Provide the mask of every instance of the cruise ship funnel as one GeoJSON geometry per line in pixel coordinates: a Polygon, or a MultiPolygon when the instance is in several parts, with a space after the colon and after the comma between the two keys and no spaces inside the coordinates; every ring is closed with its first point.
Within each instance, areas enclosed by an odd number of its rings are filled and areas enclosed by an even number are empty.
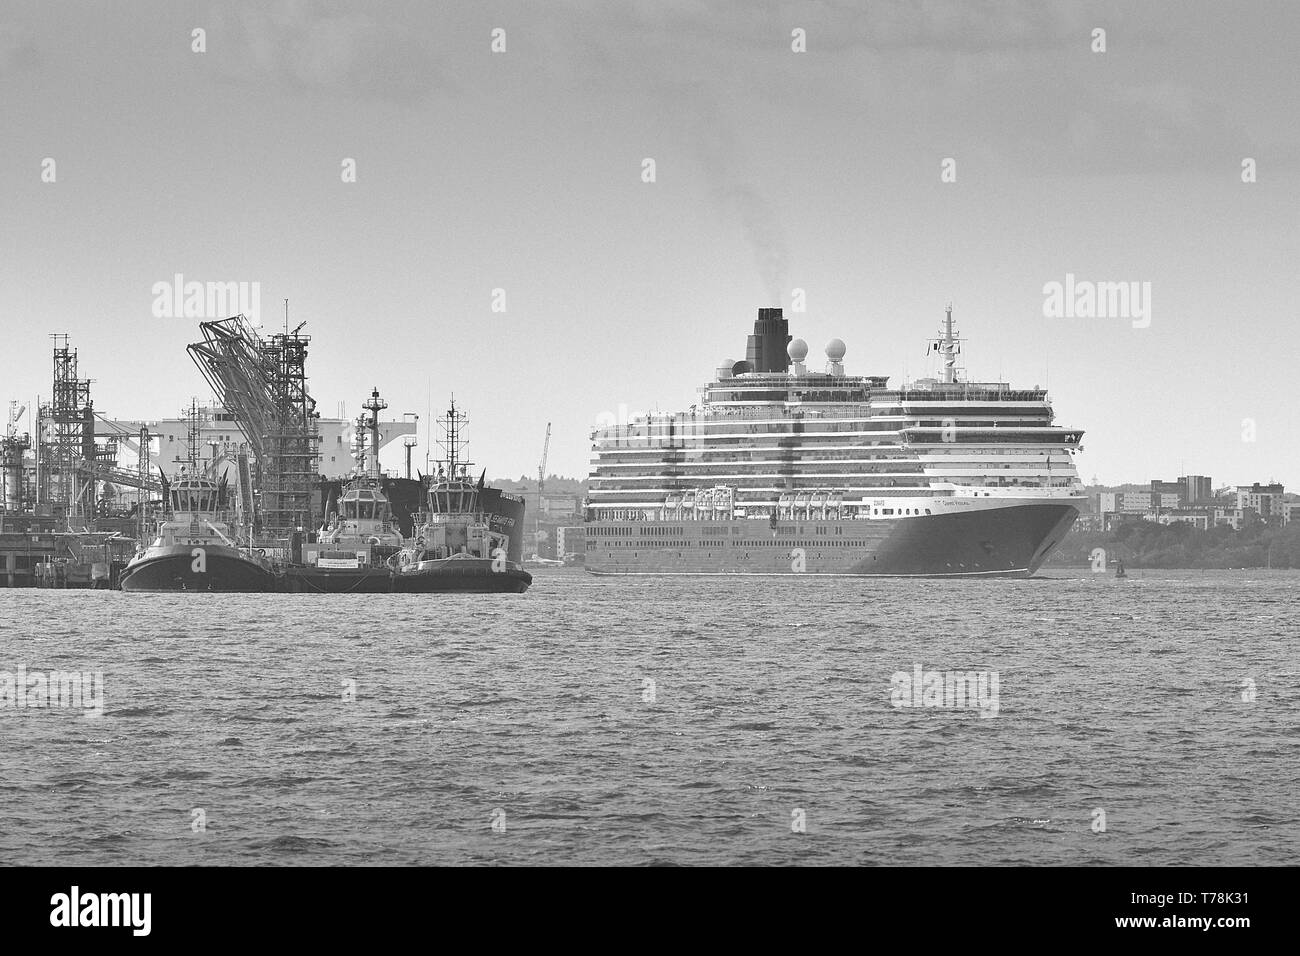
{"type": "Polygon", "coordinates": [[[789,358],[786,349],[792,338],[788,331],[788,323],[781,308],[761,308],[754,326],[754,332],[747,339],[746,359],[754,372],[787,372],[789,367],[789,358]]]}

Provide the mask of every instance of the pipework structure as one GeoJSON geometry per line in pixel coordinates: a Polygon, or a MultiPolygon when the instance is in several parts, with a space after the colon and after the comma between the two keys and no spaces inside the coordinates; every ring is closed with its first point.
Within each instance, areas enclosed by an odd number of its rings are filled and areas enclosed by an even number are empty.
{"type": "Polygon", "coordinates": [[[242,315],[200,324],[204,340],[188,347],[189,354],[222,404],[234,414],[254,452],[253,482],[260,496],[260,525],[263,532],[277,537],[315,526],[313,491],[319,477],[320,441],[315,400],[309,395],[305,368],[310,336],[300,334],[303,324],[264,339],[242,315]]]}

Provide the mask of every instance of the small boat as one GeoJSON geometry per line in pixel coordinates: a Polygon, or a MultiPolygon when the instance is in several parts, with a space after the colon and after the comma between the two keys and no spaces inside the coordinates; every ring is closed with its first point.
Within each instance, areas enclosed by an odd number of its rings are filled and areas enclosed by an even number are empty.
{"type": "Polygon", "coordinates": [[[483,477],[476,485],[462,475],[435,481],[429,491],[430,510],[425,520],[418,525],[416,542],[389,560],[394,573],[392,590],[400,592],[523,592],[532,582],[532,575],[508,557],[509,540],[506,534],[493,530],[487,517],[478,505],[483,489],[483,477]]]}
{"type": "Polygon", "coordinates": [[[1117,558],[1115,576],[1117,578],[1126,578],[1126,572],[1124,564],[1122,560],[1118,559],[1117,558]]]}
{"type": "Polygon", "coordinates": [[[163,475],[163,497],[170,510],[159,520],[155,541],[147,547],[142,546],[122,571],[119,585],[123,591],[155,592],[202,591],[217,592],[261,592],[273,590],[275,581],[270,565],[263,557],[238,544],[232,531],[233,518],[227,511],[228,495],[225,481],[218,482],[206,476],[189,474],[183,469],[175,481],[170,483],[163,475]]]}
{"type": "Polygon", "coordinates": [[[470,463],[458,461],[465,421],[453,402],[445,418],[439,421],[446,433],[447,459],[440,463],[439,473],[432,479],[427,496],[428,510],[417,520],[414,541],[388,560],[393,573],[392,591],[410,593],[455,592],[497,593],[521,593],[532,584],[532,577],[512,555],[520,546],[512,537],[522,525],[523,501],[515,502],[518,524],[505,525],[498,520],[502,515],[501,492],[485,487],[485,471],[475,484],[465,473],[470,463]],[[486,502],[490,496],[497,504],[490,509],[486,502]]]}
{"type": "Polygon", "coordinates": [[[303,544],[302,563],[284,567],[280,588],[285,591],[315,593],[381,593],[390,591],[392,572],[386,562],[401,549],[402,540],[392,523],[390,505],[377,477],[367,476],[350,480],[337,503],[338,511],[331,513],[326,525],[319,530],[315,541],[303,544]]]}
{"type": "Polygon", "coordinates": [[[380,445],[378,413],[386,407],[376,387],[363,407],[369,414],[360,415],[356,424],[361,463],[358,472],[345,482],[340,498],[325,508],[328,514],[325,525],[318,530],[314,540],[303,544],[300,560],[283,567],[279,589],[290,592],[321,593],[385,593],[391,591],[392,572],[387,561],[401,550],[403,540],[393,521],[391,505],[383,489],[384,480],[379,468],[378,453],[380,445]]]}

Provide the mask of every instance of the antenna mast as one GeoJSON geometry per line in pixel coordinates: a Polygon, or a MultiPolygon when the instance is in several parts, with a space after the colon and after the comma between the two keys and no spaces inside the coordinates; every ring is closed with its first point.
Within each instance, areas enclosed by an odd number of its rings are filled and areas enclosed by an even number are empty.
{"type": "Polygon", "coordinates": [[[206,417],[197,402],[197,397],[192,397],[190,406],[182,411],[187,426],[186,431],[186,446],[185,450],[186,458],[181,458],[179,454],[174,460],[178,463],[186,463],[191,471],[196,474],[201,471],[202,459],[200,453],[202,431],[206,417]]]}
{"type": "Polygon", "coordinates": [[[472,462],[460,459],[468,442],[462,438],[463,429],[468,425],[468,418],[456,409],[453,395],[451,399],[450,406],[444,417],[437,420],[445,436],[438,444],[445,450],[446,458],[442,460],[446,465],[446,475],[449,480],[461,477],[472,462]]]}
{"type": "Polygon", "coordinates": [[[960,353],[960,344],[963,340],[955,334],[951,302],[946,309],[945,318],[942,324],[940,338],[933,343],[933,348],[942,355],[944,364],[943,384],[957,384],[957,368],[955,364],[955,356],[960,353]]]}

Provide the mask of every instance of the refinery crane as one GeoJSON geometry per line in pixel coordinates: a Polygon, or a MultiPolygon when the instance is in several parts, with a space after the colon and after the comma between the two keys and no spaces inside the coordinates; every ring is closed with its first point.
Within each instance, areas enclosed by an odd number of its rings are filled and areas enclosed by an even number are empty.
{"type": "Polygon", "coordinates": [[[261,494],[261,519],[264,527],[274,536],[290,533],[297,528],[313,526],[313,496],[320,458],[316,403],[307,390],[305,366],[310,336],[301,335],[302,323],[290,332],[286,305],[286,331],[264,339],[243,315],[199,324],[205,341],[189,345],[188,352],[223,405],[234,415],[250,445],[256,464],[254,479],[261,494]]]}

